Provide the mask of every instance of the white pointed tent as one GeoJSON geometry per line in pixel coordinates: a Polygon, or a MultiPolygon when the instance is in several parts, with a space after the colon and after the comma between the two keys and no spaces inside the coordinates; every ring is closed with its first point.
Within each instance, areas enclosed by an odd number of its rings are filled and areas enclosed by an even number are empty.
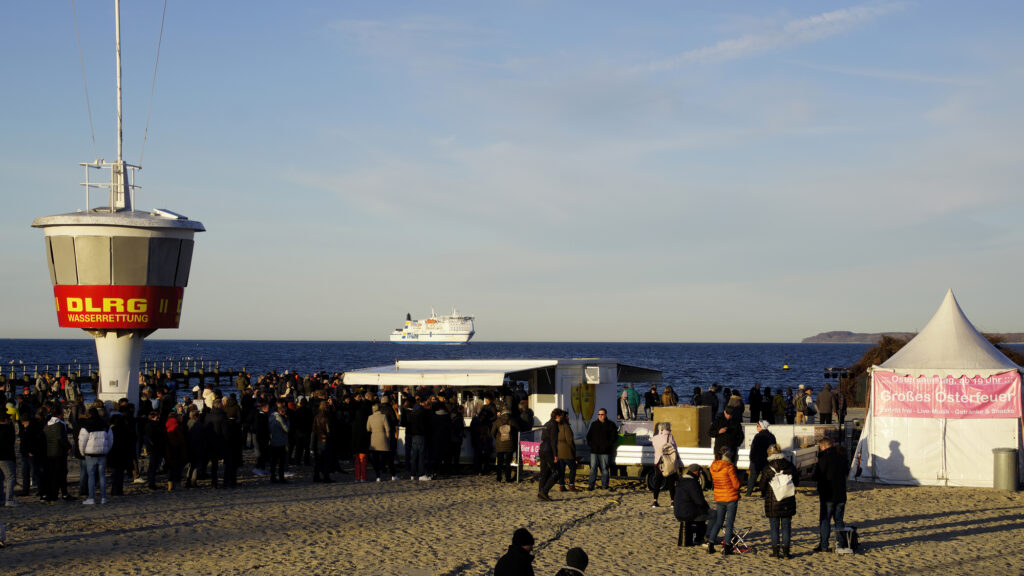
{"type": "Polygon", "coordinates": [[[1021,369],[987,341],[967,319],[950,290],[934,316],[922,331],[886,362],[871,369],[871,401],[851,471],[851,480],[861,470],[860,480],[894,484],[987,487],[993,486],[993,448],[1017,448],[1019,453],[1018,468],[1024,471],[1024,453],[1021,449],[1021,369]]]}

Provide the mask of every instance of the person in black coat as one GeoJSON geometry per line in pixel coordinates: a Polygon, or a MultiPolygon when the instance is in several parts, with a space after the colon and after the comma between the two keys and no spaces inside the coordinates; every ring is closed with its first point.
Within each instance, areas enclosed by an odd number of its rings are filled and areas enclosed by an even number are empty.
{"type": "Polygon", "coordinates": [[[39,416],[33,418],[27,406],[21,416],[20,429],[20,440],[19,448],[21,459],[22,496],[28,496],[30,492],[30,483],[34,480],[39,498],[44,495],[42,471],[45,459],[45,441],[43,435],[43,423],[39,416]]]}
{"type": "Polygon", "coordinates": [[[750,459],[750,464],[748,472],[746,495],[748,497],[752,496],[753,489],[758,480],[760,473],[768,464],[769,449],[777,443],[776,437],[769,430],[769,426],[767,421],[762,420],[758,422],[757,428],[758,432],[751,441],[749,461],[750,459]]]}
{"type": "Polygon", "coordinates": [[[252,442],[251,435],[253,431],[255,423],[255,417],[257,410],[255,399],[250,390],[246,390],[241,396],[240,401],[242,432],[244,440],[244,449],[252,448],[252,442]]]}
{"type": "Polygon", "coordinates": [[[761,406],[760,408],[761,418],[771,424],[775,424],[775,417],[773,407],[773,396],[771,387],[766,387],[761,397],[761,406]]]}
{"type": "Polygon", "coordinates": [[[718,458],[723,450],[727,448],[734,454],[737,454],[739,446],[743,443],[744,435],[741,423],[742,412],[737,413],[732,410],[727,409],[719,416],[713,419],[708,431],[710,436],[715,439],[714,452],[715,458],[718,458]]]}
{"type": "Polygon", "coordinates": [[[210,467],[209,471],[212,488],[219,488],[218,467],[227,447],[227,418],[223,408],[221,399],[217,398],[213,401],[211,411],[205,415],[203,422],[203,436],[205,444],[206,459],[210,467]]]}
{"type": "Polygon", "coordinates": [[[598,411],[598,419],[591,423],[586,436],[590,452],[590,473],[588,481],[588,490],[594,490],[599,469],[602,475],[602,489],[609,489],[609,466],[613,456],[618,438],[618,426],[607,418],[607,410],[601,407],[598,411]]]}
{"type": "Polygon", "coordinates": [[[111,496],[120,496],[124,494],[123,489],[125,474],[133,468],[135,440],[134,426],[121,411],[116,411],[111,415],[110,426],[113,437],[113,443],[110,451],[107,455],[107,466],[111,472],[111,496]]]}
{"type": "Polygon", "coordinates": [[[157,391],[157,397],[159,400],[159,405],[158,409],[161,423],[165,424],[167,419],[174,411],[176,401],[174,393],[168,389],[164,388],[159,388],[157,391]]]}
{"type": "Polygon", "coordinates": [[[534,537],[526,528],[519,528],[514,532],[512,542],[507,551],[498,561],[494,569],[494,576],[533,576],[534,572],[532,564],[534,558],[531,553],[534,545],[534,537]]]}
{"type": "Polygon", "coordinates": [[[133,419],[136,429],[136,458],[140,457],[145,443],[145,436],[144,431],[147,424],[148,416],[153,410],[153,406],[152,401],[145,391],[140,391],[140,396],[139,405],[133,419]]]}
{"type": "Polygon", "coordinates": [[[161,421],[159,412],[154,410],[149,413],[144,430],[144,440],[149,460],[147,475],[147,483],[149,488],[154,490],[157,489],[156,480],[156,476],[161,467],[164,455],[166,451],[166,431],[165,427],[161,421]]]}
{"type": "Polygon", "coordinates": [[[675,516],[683,525],[682,545],[687,547],[699,545],[706,532],[706,523],[710,508],[705,498],[699,480],[701,469],[698,464],[690,464],[685,470],[676,486],[673,504],[675,516]]]}
{"type": "Polygon", "coordinates": [[[762,396],[760,388],[760,383],[756,382],[748,394],[748,400],[747,405],[749,406],[750,416],[750,422],[754,423],[762,419],[761,406],[762,408],[762,396]]]}
{"type": "Polygon", "coordinates": [[[465,428],[463,408],[460,404],[453,402],[450,407],[450,430],[448,442],[448,451],[447,458],[450,474],[455,475],[459,473],[461,455],[465,432],[465,428]]]}
{"type": "Polygon", "coordinates": [[[334,435],[332,429],[334,425],[333,404],[325,401],[318,404],[317,413],[313,420],[311,441],[313,445],[314,471],[313,476],[313,482],[322,482],[327,483],[332,482],[330,476],[334,460],[333,453],[333,439],[334,435]]]}
{"type": "Polygon", "coordinates": [[[710,406],[711,410],[711,417],[715,418],[718,414],[720,403],[717,392],[718,392],[718,385],[713,383],[702,395],[700,405],[706,406],[710,406]]]}
{"type": "Polygon", "coordinates": [[[445,404],[439,402],[431,418],[430,445],[428,452],[430,465],[428,469],[439,475],[444,468],[441,464],[449,460],[445,457],[449,454],[449,445],[451,436],[452,420],[445,404]]]}
{"type": "Polygon", "coordinates": [[[557,446],[560,422],[565,416],[565,412],[556,407],[551,413],[551,418],[543,427],[538,455],[540,462],[540,472],[538,482],[538,499],[547,501],[551,500],[549,491],[561,478],[562,467],[557,465],[557,446]]]}
{"type": "Polygon", "coordinates": [[[651,389],[644,394],[644,409],[646,418],[649,420],[653,418],[653,408],[661,405],[660,397],[656,390],[656,386],[652,385],[651,389]]]}
{"type": "Polygon", "coordinates": [[[831,522],[835,523],[837,546],[842,549],[847,547],[844,518],[847,490],[846,481],[849,470],[849,461],[846,454],[838,447],[833,446],[831,439],[823,438],[818,442],[819,450],[818,461],[814,473],[814,479],[817,484],[819,499],[819,531],[820,541],[814,552],[827,551],[830,534],[831,522]]]}
{"type": "Polygon", "coordinates": [[[186,426],[186,435],[189,447],[189,454],[190,458],[189,465],[186,475],[185,487],[190,488],[198,485],[199,476],[205,476],[206,454],[206,448],[205,433],[199,410],[194,408],[188,412],[188,420],[186,426]]]}
{"type": "Polygon", "coordinates": [[[224,466],[223,483],[225,487],[237,487],[237,472],[242,462],[242,455],[244,444],[242,417],[242,412],[233,394],[224,401],[224,412],[225,416],[224,431],[224,446],[222,453],[224,466]]]}
{"type": "MultiPolygon", "coordinates": [[[[310,464],[310,442],[314,413],[305,397],[299,400],[296,410],[292,413],[290,421],[291,426],[289,439],[290,447],[290,460],[293,465],[310,464]]],[[[308,377],[305,381],[309,381],[308,377]]]]}
{"type": "Polygon", "coordinates": [[[257,455],[257,459],[253,471],[256,475],[266,475],[269,467],[270,449],[269,406],[269,401],[265,398],[260,398],[258,406],[258,411],[255,413],[253,427],[255,434],[257,455]]]}
{"type": "Polygon", "coordinates": [[[46,480],[46,501],[56,501],[58,490],[65,500],[75,500],[69,494],[67,484],[67,457],[72,452],[68,436],[69,428],[62,418],[64,413],[60,405],[54,405],[51,409],[51,416],[43,430],[46,462],[44,466],[44,472],[46,480]]]}
{"type": "Polygon", "coordinates": [[[408,416],[406,427],[406,439],[412,443],[410,454],[410,472],[413,478],[418,478],[422,480],[429,480],[427,473],[427,454],[430,431],[433,414],[428,399],[424,398],[416,405],[408,416]]]}
{"type": "Polygon", "coordinates": [[[793,464],[783,456],[781,449],[777,444],[773,444],[768,450],[767,462],[760,480],[760,486],[764,500],[764,512],[770,523],[772,550],[772,557],[790,558],[791,521],[796,512],[796,500],[795,495],[778,499],[770,485],[774,477],[779,474],[787,474],[791,476],[795,488],[799,483],[799,476],[793,464]]]}
{"type": "Polygon", "coordinates": [[[371,435],[367,428],[367,422],[372,413],[370,400],[358,397],[354,404],[353,417],[350,424],[351,433],[350,438],[351,442],[350,446],[353,456],[353,460],[357,481],[362,482],[367,479],[367,465],[369,461],[370,443],[371,435]]]}

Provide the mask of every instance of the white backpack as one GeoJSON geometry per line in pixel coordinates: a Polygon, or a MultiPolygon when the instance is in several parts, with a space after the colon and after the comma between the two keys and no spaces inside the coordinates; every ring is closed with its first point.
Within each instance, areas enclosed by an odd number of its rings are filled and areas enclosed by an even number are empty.
{"type": "Polygon", "coordinates": [[[795,486],[791,475],[783,472],[776,472],[769,483],[775,497],[776,501],[780,501],[785,498],[795,496],[795,486]]]}

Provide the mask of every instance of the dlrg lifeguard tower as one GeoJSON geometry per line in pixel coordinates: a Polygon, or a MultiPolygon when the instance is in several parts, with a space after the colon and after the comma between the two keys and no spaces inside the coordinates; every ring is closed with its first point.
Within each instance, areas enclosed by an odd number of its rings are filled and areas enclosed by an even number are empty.
{"type": "Polygon", "coordinates": [[[124,397],[138,404],[139,368],[143,339],[158,328],[178,328],[184,288],[188,283],[195,233],[206,230],[202,224],[168,210],[137,211],[134,200],[134,174],[140,167],[127,164],[122,157],[120,16],[119,3],[115,4],[115,25],[117,64],[117,98],[118,142],[116,162],[97,161],[80,164],[86,167],[86,199],[84,211],[36,218],[31,226],[44,229],[45,247],[59,326],[83,329],[95,338],[99,368],[98,399],[114,402],[124,397]],[[89,191],[94,188],[107,190],[108,206],[91,208],[89,191]],[[87,176],[92,169],[109,170],[110,181],[94,183],[87,176]]]}

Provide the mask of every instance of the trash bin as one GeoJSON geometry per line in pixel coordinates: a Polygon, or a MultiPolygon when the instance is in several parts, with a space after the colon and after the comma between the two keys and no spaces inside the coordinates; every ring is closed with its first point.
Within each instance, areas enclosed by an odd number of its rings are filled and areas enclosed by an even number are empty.
{"type": "Polygon", "coordinates": [[[994,470],[993,488],[1002,490],[1017,491],[1019,482],[1018,471],[1018,450],[1011,448],[993,448],[994,470]]]}

